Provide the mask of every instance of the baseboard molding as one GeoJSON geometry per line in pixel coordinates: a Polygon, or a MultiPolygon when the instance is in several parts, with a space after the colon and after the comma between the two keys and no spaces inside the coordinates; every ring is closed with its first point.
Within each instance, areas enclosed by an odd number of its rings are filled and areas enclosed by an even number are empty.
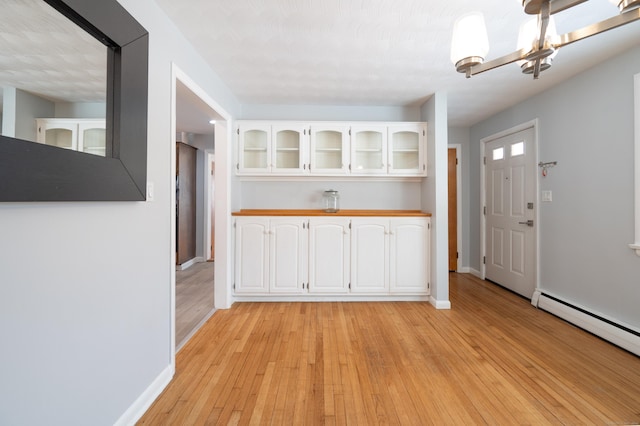
{"type": "Polygon", "coordinates": [[[430,301],[429,295],[382,295],[378,296],[372,295],[356,295],[352,294],[346,295],[330,295],[324,296],[316,295],[308,296],[300,295],[294,296],[272,295],[274,294],[256,296],[237,294],[234,297],[234,302],[375,302],[430,301]]]}
{"type": "Polygon", "coordinates": [[[571,304],[556,297],[543,292],[538,295],[537,305],[532,298],[532,303],[539,308],[563,319],[612,343],[628,351],[640,356],[640,332],[634,330],[627,326],[615,322],[600,315],[588,311],[584,308],[571,304]]]}
{"type": "Polygon", "coordinates": [[[169,364],[142,394],[137,399],[121,417],[115,422],[114,426],[133,426],[142,417],[151,405],[171,381],[175,373],[174,366],[170,365],[169,364]]]}
{"type": "Polygon", "coordinates": [[[429,301],[436,309],[443,310],[447,310],[451,309],[451,304],[450,300],[438,300],[430,296],[429,301]]]}
{"type": "Polygon", "coordinates": [[[180,265],[176,265],[176,270],[179,271],[183,271],[187,269],[197,263],[205,262],[205,259],[202,257],[196,257],[180,265]]]}

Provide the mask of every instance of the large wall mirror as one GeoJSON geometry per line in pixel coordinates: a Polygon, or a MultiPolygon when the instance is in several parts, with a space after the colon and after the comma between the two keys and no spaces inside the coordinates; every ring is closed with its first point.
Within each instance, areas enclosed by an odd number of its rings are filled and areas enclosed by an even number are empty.
{"type": "Polygon", "coordinates": [[[0,61],[3,65],[0,73],[0,201],[51,201],[144,200],[146,195],[146,168],[148,69],[148,32],[115,0],[7,0],[3,5],[3,15],[0,21],[0,61]]]}

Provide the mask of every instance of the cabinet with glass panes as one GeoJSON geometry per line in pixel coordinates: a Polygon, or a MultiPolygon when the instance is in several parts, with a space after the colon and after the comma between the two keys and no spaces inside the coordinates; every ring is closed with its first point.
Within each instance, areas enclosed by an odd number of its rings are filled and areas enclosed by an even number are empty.
{"type": "Polygon", "coordinates": [[[37,142],[62,148],[74,150],[100,156],[105,156],[106,152],[106,123],[104,119],[50,118],[41,118],[36,120],[37,142]]]}
{"type": "Polygon", "coordinates": [[[311,152],[310,159],[310,174],[333,175],[345,175],[348,171],[348,136],[349,126],[344,124],[328,124],[312,124],[311,129],[310,148],[311,152]]]}
{"type": "Polygon", "coordinates": [[[418,122],[296,122],[276,121],[272,122],[240,121],[238,125],[238,159],[236,167],[238,175],[271,176],[304,176],[308,175],[323,176],[364,176],[368,175],[409,177],[414,176],[426,176],[426,123],[418,122]]]}
{"type": "Polygon", "coordinates": [[[350,171],[352,175],[386,174],[387,170],[387,127],[370,125],[360,126],[353,125],[350,130],[351,148],[351,154],[350,171]]]}
{"type": "Polygon", "coordinates": [[[389,148],[388,152],[389,156],[388,173],[392,175],[415,175],[426,176],[426,124],[406,124],[404,125],[394,125],[388,127],[388,140],[389,148]]]}

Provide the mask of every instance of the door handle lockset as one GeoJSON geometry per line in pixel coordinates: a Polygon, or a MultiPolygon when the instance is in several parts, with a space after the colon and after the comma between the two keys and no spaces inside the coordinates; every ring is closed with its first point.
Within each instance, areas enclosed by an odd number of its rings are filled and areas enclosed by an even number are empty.
{"type": "Polygon", "coordinates": [[[529,226],[529,227],[533,227],[534,225],[534,221],[532,220],[528,220],[525,222],[518,222],[519,224],[523,224],[529,226]]]}

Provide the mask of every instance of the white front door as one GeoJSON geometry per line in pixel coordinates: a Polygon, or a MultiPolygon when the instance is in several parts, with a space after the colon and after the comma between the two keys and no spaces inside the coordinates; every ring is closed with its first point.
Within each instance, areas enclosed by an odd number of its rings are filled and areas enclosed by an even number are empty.
{"type": "Polygon", "coordinates": [[[499,284],[523,296],[530,298],[535,290],[535,258],[536,254],[535,213],[537,207],[535,197],[535,138],[534,127],[527,129],[486,142],[485,149],[486,164],[485,170],[486,208],[486,278],[499,284]]]}

